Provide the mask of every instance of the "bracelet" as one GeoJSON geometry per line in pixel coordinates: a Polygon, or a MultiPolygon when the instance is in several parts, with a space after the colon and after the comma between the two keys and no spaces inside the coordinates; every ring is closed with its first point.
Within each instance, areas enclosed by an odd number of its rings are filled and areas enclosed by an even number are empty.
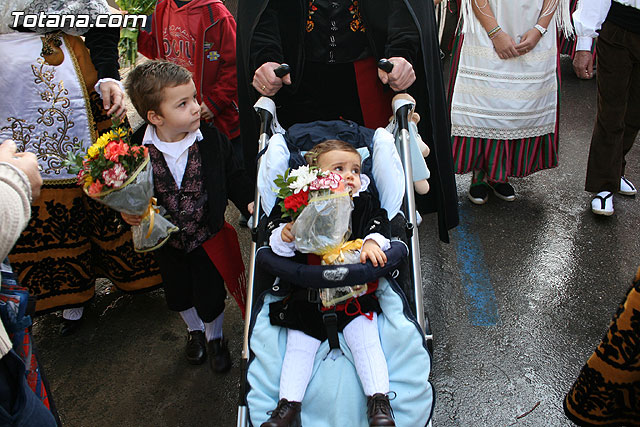
{"type": "Polygon", "coordinates": [[[498,25],[487,33],[490,39],[492,39],[502,30],[500,26],[498,25]]]}
{"type": "Polygon", "coordinates": [[[548,29],[538,24],[537,24],[533,26],[535,27],[534,28],[538,30],[541,34],[543,37],[546,34],[547,30],[548,29]]]}

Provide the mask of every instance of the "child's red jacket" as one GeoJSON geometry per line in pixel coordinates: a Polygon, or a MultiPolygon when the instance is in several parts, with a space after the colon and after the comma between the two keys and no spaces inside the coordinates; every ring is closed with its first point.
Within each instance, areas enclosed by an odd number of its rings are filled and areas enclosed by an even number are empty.
{"type": "Polygon", "coordinates": [[[236,23],[232,15],[220,0],[193,0],[178,9],[173,0],[159,0],[152,18],[151,32],[140,31],[138,38],[138,50],[147,57],[165,59],[183,66],[192,72],[200,103],[204,102],[214,115],[214,125],[230,139],[240,136],[240,132],[237,102],[236,53],[236,23]]]}

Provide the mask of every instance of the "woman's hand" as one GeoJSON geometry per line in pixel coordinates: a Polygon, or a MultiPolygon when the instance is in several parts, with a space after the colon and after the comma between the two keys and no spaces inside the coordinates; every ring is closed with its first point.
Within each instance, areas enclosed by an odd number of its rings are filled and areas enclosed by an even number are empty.
{"type": "Polygon", "coordinates": [[[515,47],[519,54],[523,55],[534,49],[535,47],[542,37],[541,32],[535,28],[532,28],[523,35],[519,43],[515,47]]]}
{"type": "Polygon", "coordinates": [[[262,65],[255,71],[252,84],[255,89],[261,94],[265,96],[272,96],[276,94],[284,84],[289,85],[292,83],[290,73],[280,78],[276,76],[274,69],[280,66],[281,64],[274,62],[267,62],[262,65]]]}
{"type": "Polygon", "coordinates": [[[381,249],[374,239],[370,239],[365,241],[362,247],[360,257],[361,263],[365,264],[367,259],[370,259],[374,267],[378,266],[383,267],[387,260],[386,254],[381,249]]]}
{"type": "Polygon", "coordinates": [[[503,30],[500,30],[496,36],[492,40],[493,45],[496,52],[501,59],[507,59],[514,58],[520,55],[516,47],[515,42],[512,37],[503,30]]]}
{"type": "Polygon", "coordinates": [[[117,83],[110,81],[103,81],[100,85],[100,90],[102,95],[103,107],[106,111],[107,115],[116,115],[119,119],[123,119],[126,113],[125,99],[124,94],[117,83]]]}
{"type": "Polygon", "coordinates": [[[1,143],[0,144],[0,162],[5,162],[10,164],[24,172],[28,179],[31,189],[32,200],[35,200],[39,197],[41,188],[43,181],[39,170],[39,166],[37,158],[35,154],[30,152],[16,152],[17,147],[14,141],[10,139],[8,139],[1,143]]]}
{"type": "Polygon", "coordinates": [[[201,119],[203,119],[207,121],[211,121],[214,117],[213,113],[203,101],[200,106],[201,109],[200,114],[201,119]]]}
{"type": "Polygon", "coordinates": [[[293,233],[292,234],[292,229],[293,223],[291,222],[286,224],[283,228],[281,232],[281,237],[283,242],[290,243],[294,241],[295,237],[293,233]]]}
{"type": "Polygon", "coordinates": [[[388,59],[393,65],[392,72],[388,73],[378,68],[378,74],[379,78],[383,84],[389,84],[392,90],[397,92],[405,90],[415,82],[416,78],[415,72],[411,64],[405,58],[399,57],[393,57],[388,59]]]}
{"type": "Polygon", "coordinates": [[[247,205],[247,209],[250,214],[253,215],[254,211],[254,207],[255,203],[252,201],[247,205]]]}
{"type": "Polygon", "coordinates": [[[141,224],[142,216],[138,215],[130,215],[123,212],[120,213],[122,217],[126,223],[132,226],[138,226],[141,224]]]}

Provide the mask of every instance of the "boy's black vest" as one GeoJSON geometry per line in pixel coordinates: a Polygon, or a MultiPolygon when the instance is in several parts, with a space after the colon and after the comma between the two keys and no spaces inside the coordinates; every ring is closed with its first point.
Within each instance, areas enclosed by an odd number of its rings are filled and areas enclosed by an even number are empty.
{"type": "Polygon", "coordinates": [[[162,152],[152,145],[148,146],[153,170],[154,192],[159,204],[165,208],[170,219],[180,230],[171,237],[168,243],[177,249],[189,252],[196,248],[215,234],[208,223],[209,211],[207,203],[208,195],[204,183],[202,172],[202,158],[197,144],[194,143],[188,150],[188,159],[181,185],[179,189],[170,171],[162,152]]]}

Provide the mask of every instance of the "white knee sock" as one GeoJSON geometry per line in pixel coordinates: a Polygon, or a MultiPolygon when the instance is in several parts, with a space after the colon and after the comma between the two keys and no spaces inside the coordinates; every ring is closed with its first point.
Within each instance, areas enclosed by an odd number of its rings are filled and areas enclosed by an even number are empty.
{"type": "Polygon", "coordinates": [[[83,314],[84,307],[78,307],[76,308],[64,309],[63,312],[63,318],[67,320],[79,320],[82,318],[83,314]]]}
{"type": "Polygon", "coordinates": [[[204,325],[202,321],[198,315],[195,306],[191,308],[180,312],[182,318],[186,324],[189,332],[198,330],[202,331],[205,329],[204,325]]]}
{"type": "Polygon", "coordinates": [[[286,350],[281,372],[279,398],[295,402],[302,402],[307,387],[311,377],[315,356],[320,345],[320,341],[299,331],[288,329],[286,350]]]}
{"type": "Polygon", "coordinates": [[[343,333],[345,339],[352,353],[358,375],[362,384],[364,392],[367,396],[371,396],[376,393],[381,393],[385,394],[389,392],[389,380],[387,363],[383,352],[381,346],[377,323],[377,316],[375,312],[372,321],[361,315],[352,321],[344,328],[343,333]]]}
{"type": "Polygon", "coordinates": [[[222,312],[217,318],[210,322],[204,324],[205,328],[205,332],[207,341],[210,341],[215,339],[219,339],[223,337],[223,328],[224,312],[222,312]]]}

